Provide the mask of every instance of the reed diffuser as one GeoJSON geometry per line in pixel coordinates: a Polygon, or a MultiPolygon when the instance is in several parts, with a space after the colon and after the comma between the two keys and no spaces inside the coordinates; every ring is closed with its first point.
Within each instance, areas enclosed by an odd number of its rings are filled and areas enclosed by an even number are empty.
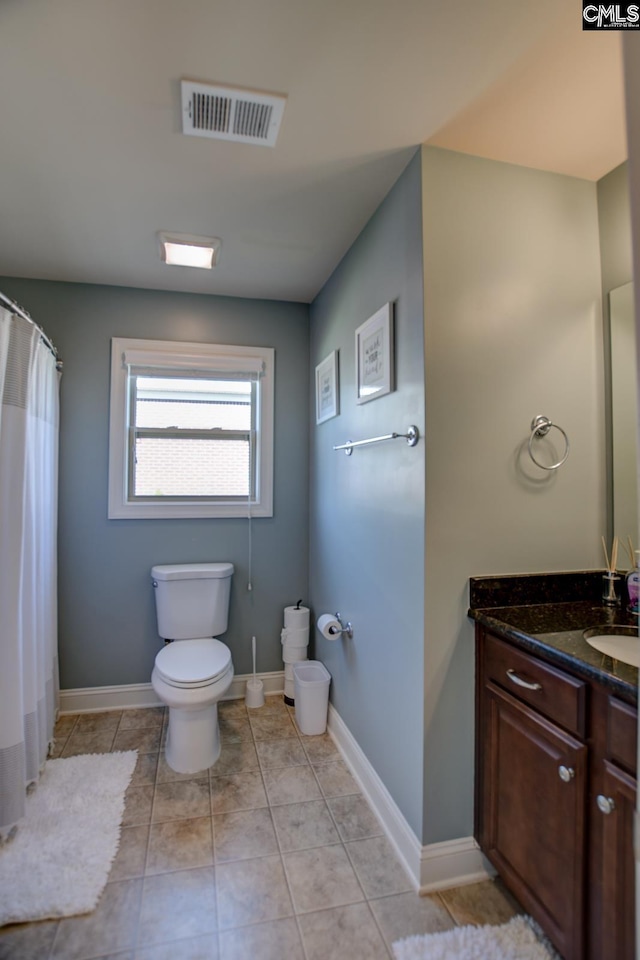
{"type": "Polygon", "coordinates": [[[617,566],[618,548],[619,541],[617,536],[614,536],[611,551],[611,557],[609,557],[604,536],[602,536],[602,543],[605,559],[606,569],[603,575],[603,587],[602,600],[604,605],[609,606],[619,606],[621,602],[618,587],[621,577],[616,571],[617,566]]]}
{"type": "Polygon", "coordinates": [[[626,585],[628,601],[627,610],[636,617],[640,617],[640,550],[634,550],[632,542],[629,536],[626,544],[630,560],[630,568],[626,576],[626,585]]]}

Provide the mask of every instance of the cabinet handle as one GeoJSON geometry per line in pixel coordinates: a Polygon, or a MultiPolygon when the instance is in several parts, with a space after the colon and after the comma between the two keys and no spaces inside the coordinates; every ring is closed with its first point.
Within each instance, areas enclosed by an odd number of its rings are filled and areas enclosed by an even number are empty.
{"type": "Polygon", "coordinates": [[[536,682],[532,683],[524,680],[517,675],[513,669],[508,668],[506,672],[510,680],[515,684],[530,690],[538,691],[542,689],[542,685],[536,682]]]}
{"type": "Polygon", "coordinates": [[[602,813],[608,815],[615,811],[616,807],[613,799],[605,796],[601,794],[602,795],[598,795],[596,802],[599,809],[602,813]]]}
{"type": "Polygon", "coordinates": [[[575,776],[575,770],[571,767],[567,767],[562,765],[558,768],[558,772],[561,780],[566,783],[570,782],[575,776]]]}

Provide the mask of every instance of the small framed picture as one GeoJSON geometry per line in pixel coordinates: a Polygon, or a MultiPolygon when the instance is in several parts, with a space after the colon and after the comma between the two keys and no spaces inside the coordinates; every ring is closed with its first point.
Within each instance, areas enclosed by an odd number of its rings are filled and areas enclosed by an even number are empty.
{"type": "Polygon", "coordinates": [[[391,392],[395,389],[394,380],[393,335],[393,305],[389,301],[355,331],[355,337],[357,403],[362,404],[391,392]]]}
{"type": "Polygon", "coordinates": [[[338,351],[333,351],[315,368],[316,382],[316,425],[339,415],[338,371],[338,351]]]}

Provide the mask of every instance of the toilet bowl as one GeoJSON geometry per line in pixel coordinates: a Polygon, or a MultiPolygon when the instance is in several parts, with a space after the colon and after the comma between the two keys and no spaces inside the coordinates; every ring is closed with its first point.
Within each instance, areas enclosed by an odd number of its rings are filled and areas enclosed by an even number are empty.
{"type": "Polygon", "coordinates": [[[151,678],[152,686],[157,696],[170,709],[165,754],[168,765],[178,773],[193,773],[210,768],[217,760],[221,751],[217,709],[218,701],[229,691],[234,675],[231,650],[212,634],[225,631],[227,626],[230,586],[233,567],[230,563],[191,564],[154,566],[151,571],[155,595],[159,634],[169,641],[157,655],[151,678]]]}
{"type": "Polygon", "coordinates": [[[165,751],[166,762],[178,773],[194,773],[211,767],[220,756],[220,743],[217,704],[230,688],[234,674],[230,649],[216,638],[202,638],[171,643],[157,654],[151,680],[152,686],[157,696],[169,709],[169,721],[165,751]]]}

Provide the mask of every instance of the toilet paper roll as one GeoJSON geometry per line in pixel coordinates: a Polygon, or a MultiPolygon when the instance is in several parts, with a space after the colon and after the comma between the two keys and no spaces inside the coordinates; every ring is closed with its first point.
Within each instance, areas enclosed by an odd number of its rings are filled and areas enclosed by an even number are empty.
{"type": "Polygon", "coordinates": [[[286,664],[290,663],[292,664],[298,662],[308,660],[308,648],[306,645],[298,647],[286,645],[283,645],[282,652],[283,662],[286,664]]]}
{"type": "Polygon", "coordinates": [[[281,641],[283,645],[290,644],[297,646],[308,645],[309,639],[309,628],[292,628],[284,627],[281,632],[281,641]]]}
{"type": "Polygon", "coordinates": [[[340,622],[333,616],[329,614],[324,614],[319,617],[317,623],[317,627],[325,638],[329,640],[335,640],[341,637],[342,628],[340,622]]]}
{"type": "Polygon", "coordinates": [[[309,608],[304,606],[288,606],[284,608],[284,627],[297,629],[304,628],[309,628],[309,608]]]}

